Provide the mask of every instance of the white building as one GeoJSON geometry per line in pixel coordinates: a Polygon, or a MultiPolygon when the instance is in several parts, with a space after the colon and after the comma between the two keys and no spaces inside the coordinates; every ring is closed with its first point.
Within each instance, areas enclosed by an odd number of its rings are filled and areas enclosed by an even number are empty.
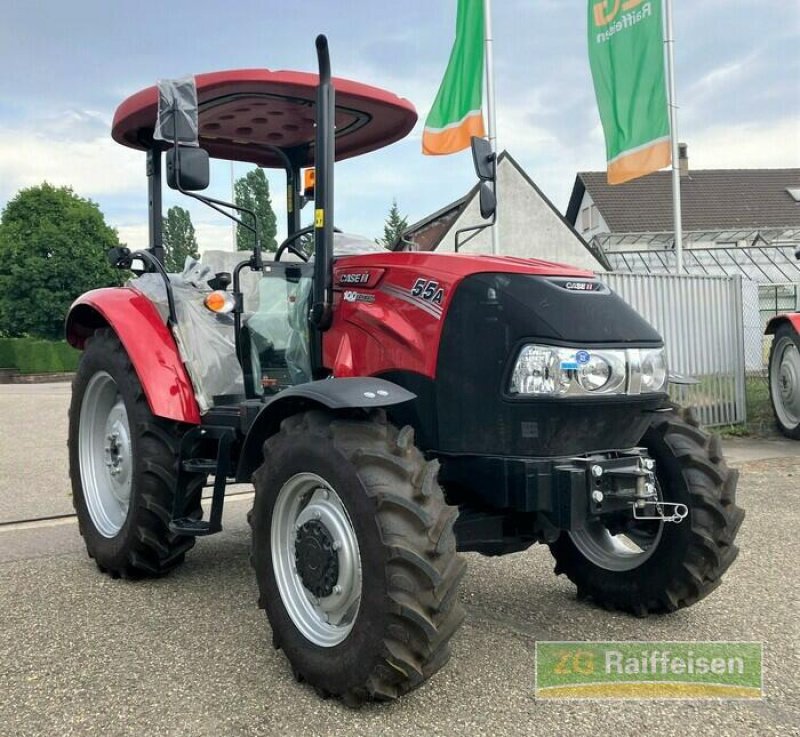
{"type": "MultiPolygon", "coordinates": [[[[497,213],[499,233],[499,254],[558,262],[594,270],[604,270],[604,264],[592,251],[587,243],[565,219],[507,151],[503,151],[498,158],[497,173],[497,213]]],[[[480,215],[478,189],[477,185],[465,196],[409,227],[404,234],[404,243],[395,244],[395,250],[411,249],[442,252],[455,250],[456,234],[460,229],[485,224],[480,215]]],[[[492,253],[491,231],[486,229],[471,237],[469,232],[459,236],[460,253],[492,253]]]]}

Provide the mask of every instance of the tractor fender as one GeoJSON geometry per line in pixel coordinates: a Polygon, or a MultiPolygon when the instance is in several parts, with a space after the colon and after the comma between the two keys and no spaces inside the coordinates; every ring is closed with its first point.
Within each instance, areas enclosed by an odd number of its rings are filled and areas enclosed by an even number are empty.
{"type": "Polygon", "coordinates": [[[269,437],[279,431],[281,422],[288,417],[300,412],[317,408],[333,410],[381,408],[407,402],[416,398],[415,394],[387,380],[368,377],[332,378],[309,382],[282,391],[266,402],[249,428],[243,444],[236,475],[237,481],[250,482],[253,473],[263,462],[262,444],[269,437]]]}
{"type": "Polygon", "coordinates": [[[200,413],[192,385],[181,358],[175,339],[153,303],[138,291],[129,287],[97,289],[84,294],[73,303],[66,318],[65,332],[67,341],[75,348],[82,349],[87,339],[99,328],[111,327],[121,341],[134,367],[152,413],[157,416],[192,424],[200,424],[200,413]]]}
{"type": "Polygon", "coordinates": [[[774,335],[780,325],[788,323],[792,326],[796,333],[800,333],[800,313],[787,313],[785,314],[780,314],[770,319],[766,326],[765,331],[765,335],[774,335]]]}

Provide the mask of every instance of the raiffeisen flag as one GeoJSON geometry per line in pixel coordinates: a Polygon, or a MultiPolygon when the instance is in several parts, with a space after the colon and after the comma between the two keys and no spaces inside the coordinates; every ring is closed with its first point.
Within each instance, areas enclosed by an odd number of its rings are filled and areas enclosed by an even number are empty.
{"type": "Polygon", "coordinates": [[[444,78],[425,125],[422,146],[424,154],[437,155],[454,153],[469,147],[472,136],[484,137],[485,133],[481,108],[484,70],[484,15],[483,0],[459,0],[458,7],[456,37],[444,78]]]}
{"type": "Polygon", "coordinates": [[[606,142],[609,184],[619,184],[668,166],[671,162],[670,127],[666,93],[661,0],[589,0],[588,42],[590,63],[598,105],[606,142]]]}

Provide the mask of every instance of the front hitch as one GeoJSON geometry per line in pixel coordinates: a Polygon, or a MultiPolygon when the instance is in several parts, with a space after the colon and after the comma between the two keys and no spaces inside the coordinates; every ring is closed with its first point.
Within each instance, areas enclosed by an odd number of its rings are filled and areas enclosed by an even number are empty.
{"type": "Polygon", "coordinates": [[[660,499],[655,474],[655,461],[647,456],[643,449],[635,449],[632,453],[611,458],[579,458],[574,461],[588,466],[586,476],[590,499],[586,518],[600,517],[630,512],[635,520],[658,520],[663,522],[680,523],[688,516],[688,506],[681,503],[666,502],[660,499]]]}

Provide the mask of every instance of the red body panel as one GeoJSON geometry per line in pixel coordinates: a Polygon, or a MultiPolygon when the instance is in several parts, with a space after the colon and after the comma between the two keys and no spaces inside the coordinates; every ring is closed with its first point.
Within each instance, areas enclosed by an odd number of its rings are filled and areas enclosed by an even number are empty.
{"type": "Polygon", "coordinates": [[[770,319],[765,330],[765,334],[770,335],[774,334],[781,323],[788,322],[793,327],[796,332],[800,333],[800,313],[784,313],[776,316],[770,319]]]}
{"type": "Polygon", "coordinates": [[[476,255],[389,252],[337,259],[335,271],[334,322],[323,338],[323,361],[337,377],[375,375],[394,370],[412,371],[434,379],[443,323],[452,294],[462,278],[474,274],[492,272],[571,277],[589,279],[594,277],[592,272],[564,265],[530,259],[476,255]],[[426,297],[413,295],[414,289],[419,280],[425,281],[426,297]]]}
{"type": "Polygon", "coordinates": [[[155,415],[187,423],[200,424],[200,414],[190,379],[181,360],[175,340],[154,306],[145,296],[130,288],[108,288],[91,291],[78,298],[72,306],[66,322],[66,338],[75,348],[82,348],[86,339],[98,325],[97,314],[116,332],[134,366],[151,410],[155,415]]]}

